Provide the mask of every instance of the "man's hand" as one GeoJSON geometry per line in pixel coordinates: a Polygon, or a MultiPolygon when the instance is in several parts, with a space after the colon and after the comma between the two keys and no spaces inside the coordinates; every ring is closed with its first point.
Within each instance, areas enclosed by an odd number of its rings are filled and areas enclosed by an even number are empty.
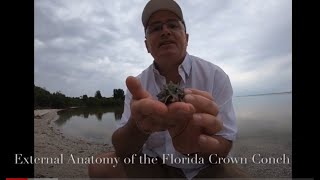
{"type": "Polygon", "coordinates": [[[126,80],[126,84],[128,89],[131,93],[132,95],[131,108],[131,116],[130,118],[137,124],[139,129],[144,132],[154,132],[163,130],[165,126],[163,119],[163,115],[167,113],[167,107],[163,104],[155,100],[153,100],[151,95],[146,91],[142,88],[140,81],[136,78],[129,76],[126,80]]]}
{"type": "Polygon", "coordinates": [[[201,126],[203,129],[204,134],[210,135],[214,135],[215,134],[222,129],[222,121],[220,121],[217,117],[217,116],[219,112],[218,105],[215,103],[213,98],[208,92],[202,91],[195,89],[189,89],[185,91],[186,96],[185,97],[185,102],[192,104],[195,108],[196,112],[193,116],[193,120],[195,124],[201,126]]]}
{"type": "Polygon", "coordinates": [[[191,114],[187,112],[194,112],[193,105],[185,103],[180,103],[179,106],[172,108],[176,111],[173,113],[169,113],[168,107],[163,103],[157,100],[153,99],[151,95],[147,91],[142,88],[141,84],[138,79],[131,76],[129,76],[126,81],[127,86],[132,95],[131,108],[131,118],[142,132],[149,133],[166,130],[170,127],[176,126],[179,120],[182,121],[185,114],[191,114]]]}
{"type": "MultiPolygon", "coordinates": [[[[187,154],[199,152],[215,152],[219,147],[219,143],[220,137],[213,136],[222,129],[222,123],[217,117],[218,112],[219,112],[217,104],[213,101],[213,97],[209,93],[195,89],[189,89],[185,91],[186,95],[184,99],[186,103],[192,104],[195,109],[195,113],[193,114],[184,130],[180,135],[174,136],[170,129],[168,129],[173,139],[173,143],[177,151],[184,154],[187,154]]],[[[169,109],[170,112],[170,106],[169,109]]]]}
{"type": "Polygon", "coordinates": [[[217,117],[218,112],[219,112],[217,104],[214,102],[213,98],[209,93],[195,89],[189,89],[185,91],[186,95],[183,102],[176,102],[167,106],[163,103],[153,98],[147,91],[142,88],[140,81],[136,78],[129,76],[126,81],[127,86],[132,95],[131,107],[131,115],[130,119],[133,123],[142,133],[149,134],[153,132],[168,130],[172,138],[173,145],[177,151],[184,154],[200,152],[204,153],[209,152],[218,152],[222,149],[220,145],[224,144],[224,138],[214,135],[222,129],[222,122],[217,117]]]}

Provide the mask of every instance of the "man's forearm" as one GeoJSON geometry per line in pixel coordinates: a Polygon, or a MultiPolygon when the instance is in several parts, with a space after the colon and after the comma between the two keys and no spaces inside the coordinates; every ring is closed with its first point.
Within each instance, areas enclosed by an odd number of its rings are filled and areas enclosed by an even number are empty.
{"type": "Polygon", "coordinates": [[[138,153],[149,136],[149,135],[146,134],[140,131],[137,127],[134,120],[130,118],[127,123],[122,127],[118,129],[113,133],[112,138],[112,142],[116,151],[117,156],[122,157],[126,157],[132,155],[130,154],[138,153]]]}

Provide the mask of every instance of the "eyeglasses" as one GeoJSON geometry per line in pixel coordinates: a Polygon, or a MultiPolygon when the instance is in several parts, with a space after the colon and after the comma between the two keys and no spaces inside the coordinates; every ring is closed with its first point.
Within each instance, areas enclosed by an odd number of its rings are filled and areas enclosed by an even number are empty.
{"type": "Polygon", "coordinates": [[[162,31],[163,27],[163,25],[166,25],[169,30],[174,30],[172,31],[181,30],[182,28],[179,22],[182,22],[179,20],[168,20],[168,21],[164,23],[160,22],[149,25],[146,29],[146,34],[149,34],[162,31]]]}

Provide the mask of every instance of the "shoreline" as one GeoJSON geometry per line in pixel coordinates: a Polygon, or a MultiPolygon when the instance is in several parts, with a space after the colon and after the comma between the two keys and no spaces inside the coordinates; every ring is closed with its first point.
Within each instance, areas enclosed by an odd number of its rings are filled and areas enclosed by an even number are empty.
{"type": "MultiPolygon", "coordinates": [[[[66,156],[74,155],[75,156],[84,158],[94,156],[101,153],[113,150],[112,146],[108,144],[97,143],[89,142],[79,139],[68,137],[62,134],[59,129],[53,122],[59,118],[57,112],[62,109],[48,109],[44,110],[34,110],[34,157],[56,157],[62,154],[66,156]]],[[[48,164],[34,164],[34,177],[37,178],[51,177],[56,178],[89,178],[88,175],[87,164],[59,164],[52,163],[48,164]]]]}
{"type": "MultiPolygon", "coordinates": [[[[62,156],[67,157],[72,156],[82,158],[88,158],[104,152],[113,151],[113,146],[109,144],[104,144],[96,142],[91,142],[76,138],[65,136],[54,123],[59,117],[58,112],[62,109],[48,109],[44,110],[34,110],[34,156],[39,158],[44,157],[57,157],[57,159],[53,159],[51,163],[42,163],[34,164],[34,178],[89,178],[87,168],[89,164],[83,163],[61,163],[58,158],[62,156]]],[[[230,153],[230,158],[225,158],[229,162],[237,159],[242,160],[248,159],[248,163],[236,163],[242,168],[247,171],[252,178],[292,178],[292,141],[289,137],[287,144],[283,144],[283,141],[278,141],[272,137],[242,137],[241,136],[234,142],[233,147],[230,153]],[[285,155],[289,159],[288,163],[284,163],[258,164],[250,162],[251,157],[256,154],[258,159],[265,158],[280,158],[285,155]]]]}

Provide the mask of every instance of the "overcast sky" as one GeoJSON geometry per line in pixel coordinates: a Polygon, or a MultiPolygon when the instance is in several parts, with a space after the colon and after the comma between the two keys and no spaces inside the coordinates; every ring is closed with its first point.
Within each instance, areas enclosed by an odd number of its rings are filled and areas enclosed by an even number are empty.
{"type": "MultiPolygon", "coordinates": [[[[126,90],[125,81],[126,77],[130,75],[136,76],[153,62],[153,57],[147,53],[144,44],[144,34],[141,19],[141,14],[145,4],[149,0],[35,0],[35,17],[34,48],[35,52],[34,77],[35,85],[44,88],[52,93],[59,91],[70,97],[78,97],[84,95],[93,96],[97,90],[101,91],[102,96],[109,97],[113,95],[113,89],[120,88],[126,90]]],[[[292,91],[292,0],[177,0],[183,11],[189,37],[188,53],[200,57],[221,67],[229,76],[233,85],[235,96],[240,95],[288,91],[292,91]]]]}

